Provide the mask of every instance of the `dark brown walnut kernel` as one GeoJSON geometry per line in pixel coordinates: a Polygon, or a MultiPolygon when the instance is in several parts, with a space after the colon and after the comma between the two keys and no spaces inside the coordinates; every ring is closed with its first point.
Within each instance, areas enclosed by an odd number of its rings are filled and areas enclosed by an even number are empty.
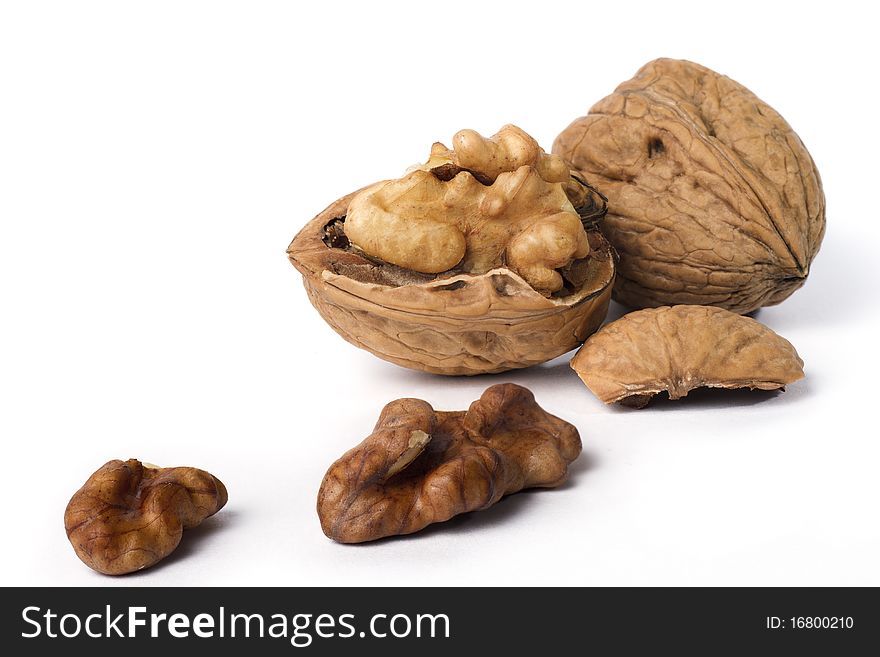
{"type": "Polygon", "coordinates": [[[342,543],[358,543],[396,535],[409,534],[459,514],[487,508],[506,495],[528,487],[557,487],[567,477],[567,467],[581,452],[581,442],[576,427],[542,410],[529,390],[513,384],[498,384],[487,389],[465,412],[438,412],[422,399],[398,399],[385,406],[372,434],[333,464],[325,475],[318,496],[317,509],[324,534],[342,543]]]}
{"type": "Polygon", "coordinates": [[[221,509],[227,502],[227,489],[216,477],[204,471],[190,467],[160,468],[132,459],[126,461],[114,460],[107,463],[92,475],[68,503],[64,518],[67,535],[78,557],[91,568],[103,574],[120,575],[142,570],[156,564],[174,551],[180,542],[183,530],[194,527],[221,509]]]}
{"type": "Polygon", "coordinates": [[[687,61],[659,59],[644,65],[634,78],[618,86],[614,93],[594,105],[587,116],[577,119],[557,137],[552,150],[588,178],[608,199],[608,213],[600,228],[620,255],[613,298],[628,306],[638,308],[677,304],[713,305],[743,314],[782,301],[805,282],[825,230],[825,201],[819,174],[805,146],[783,117],[742,85],[702,66],[687,61]]]}
{"type": "Polygon", "coordinates": [[[792,344],[757,321],[719,308],[689,305],[634,311],[609,324],[589,338],[570,363],[590,390],[605,403],[616,403],[637,408],[645,406],[657,393],[666,392],[671,400],[686,396],[690,390],[701,387],[777,390],[803,377],[803,363],[792,344]]]}

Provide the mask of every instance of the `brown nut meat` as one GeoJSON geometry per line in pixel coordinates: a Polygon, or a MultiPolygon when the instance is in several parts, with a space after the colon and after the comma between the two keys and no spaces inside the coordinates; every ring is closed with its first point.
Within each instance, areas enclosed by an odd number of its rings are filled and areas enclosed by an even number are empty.
{"type": "Polygon", "coordinates": [[[789,342],[755,320],[718,308],[703,306],[681,305],[632,312],[605,326],[589,339],[571,361],[571,366],[591,391],[605,403],[617,402],[638,408],[647,404],[654,395],[666,390],[671,400],[683,397],[697,387],[766,389],[780,389],[804,376],[802,360],[789,342]]]}
{"type": "Polygon", "coordinates": [[[86,565],[103,574],[118,575],[134,572],[152,566],[172,553],[179,544],[184,529],[195,527],[222,508],[227,502],[227,489],[216,477],[204,471],[189,467],[159,468],[131,459],[127,461],[114,460],[107,463],[94,473],[70,501],[65,512],[65,529],[77,555],[86,565]]]}
{"type": "Polygon", "coordinates": [[[382,182],[338,200],[305,226],[288,247],[289,259],[302,275],[311,302],[327,322],[346,340],[400,366],[441,374],[464,375],[499,372],[545,362],[577,346],[600,325],[607,311],[615,271],[611,248],[593,224],[604,214],[604,199],[579,179],[571,178],[561,158],[546,155],[529,136],[510,126],[488,141],[469,130],[455,135],[455,152],[435,143],[429,162],[400,180],[382,182]],[[483,171],[468,168],[479,162],[483,171]]]}
{"type": "Polygon", "coordinates": [[[482,274],[505,264],[545,297],[563,288],[564,281],[559,269],[587,256],[590,250],[584,225],[566,194],[565,184],[571,179],[569,168],[559,156],[547,155],[527,133],[509,124],[488,140],[471,130],[462,130],[453,138],[454,151],[436,142],[428,162],[396,180],[384,181],[356,194],[349,205],[344,231],[354,247],[375,258],[420,273],[440,273],[457,267],[472,274],[482,274]]]}
{"type": "Polygon", "coordinates": [[[601,227],[621,258],[613,298],[633,308],[678,304],[714,305],[742,314],[781,302],[804,283],[825,230],[825,201],[818,170],[799,137],[779,114],[740,84],[705,67],[686,61],[659,59],[648,64],[559,135],[552,149],[591,180],[608,198],[609,211],[601,227]]]}
{"type": "Polygon", "coordinates": [[[356,543],[416,532],[433,523],[442,522],[459,514],[487,508],[508,494],[530,487],[554,487],[565,481],[568,466],[581,452],[581,442],[576,427],[542,410],[529,390],[513,384],[498,384],[487,389],[465,412],[437,412],[425,400],[401,399],[386,404],[372,434],[332,465],[325,476],[318,495],[317,509],[324,534],[341,543],[356,543]]]}

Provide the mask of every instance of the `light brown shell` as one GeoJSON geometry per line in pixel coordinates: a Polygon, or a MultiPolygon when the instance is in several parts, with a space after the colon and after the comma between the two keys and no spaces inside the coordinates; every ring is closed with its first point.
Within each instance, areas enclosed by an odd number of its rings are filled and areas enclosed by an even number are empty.
{"type": "Polygon", "coordinates": [[[597,230],[588,230],[591,252],[580,275],[584,282],[569,294],[547,298],[530,287],[523,279],[503,266],[480,275],[450,272],[434,276],[413,273],[369,258],[358,252],[325,244],[327,226],[344,217],[353,193],[334,202],[305,226],[287,248],[289,259],[302,275],[309,299],[329,325],[349,342],[397,365],[438,374],[469,375],[498,372],[543,363],[576,347],[598,328],[607,313],[614,276],[614,262],[609,244],[597,230]]]}
{"type": "Polygon", "coordinates": [[[356,543],[416,532],[433,523],[443,522],[459,514],[487,508],[507,495],[529,487],[555,487],[566,479],[568,465],[581,453],[581,442],[576,427],[542,410],[528,389],[509,383],[490,386],[467,411],[437,412],[427,402],[416,399],[398,399],[385,406],[372,434],[336,461],[327,471],[318,494],[317,509],[323,531],[329,537],[342,543],[356,543]]]}
{"type": "Polygon", "coordinates": [[[743,313],[781,302],[804,283],[825,230],[825,200],[819,174],[805,146],[783,118],[744,86],[705,67],[687,61],[659,59],[642,66],[634,78],[618,86],[614,93],[594,105],[587,116],[577,119],[557,137],[552,149],[579,170],[608,197],[609,210],[601,228],[620,256],[613,298],[633,308],[678,304],[708,304],[743,313]]]}
{"type": "Polygon", "coordinates": [[[757,321],[719,308],[703,306],[680,305],[632,312],[605,326],[588,340],[571,361],[571,366],[591,391],[605,403],[621,402],[638,407],[645,405],[653,395],[666,391],[671,399],[685,397],[690,390],[701,387],[762,389],[769,390],[779,389],[803,377],[803,363],[791,343],[757,321]]]}

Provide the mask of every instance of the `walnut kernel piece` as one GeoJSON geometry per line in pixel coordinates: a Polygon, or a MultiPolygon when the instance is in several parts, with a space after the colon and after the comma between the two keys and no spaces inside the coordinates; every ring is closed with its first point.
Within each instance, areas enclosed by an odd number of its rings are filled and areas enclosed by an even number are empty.
{"type": "Polygon", "coordinates": [[[510,383],[491,386],[466,412],[437,412],[425,400],[399,399],[386,404],[372,434],[333,464],[325,476],[318,495],[317,509],[323,531],[330,539],[345,543],[356,543],[416,532],[433,523],[442,522],[458,514],[485,509],[506,495],[530,487],[554,487],[565,481],[568,466],[581,452],[581,442],[576,427],[542,410],[528,389],[510,383]]]}
{"type": "Polygon", "coordinates": [[[569,168],[559,155],[545,153],[536,140],[515,125],[507,124],[492,137],[484,138],[475,131],[467,129],[459,131],[453,138],[453,149],[447,149],[442,143],[435,143],[432,147],[431,156],[427,163],[420,168],[432,171],[442,167],[453,167],[449,172],[453,175],[459,170],[466,170],[477,176],[485,185],[491,185],[502,173],[515,171],[524,165],[535,169],[542,179],[548,182],[567,182],[570,177],[569,168]]]}
{"type": "Polygon", "coordinates": [[[627,306],[638,308],[677,304],[711,305],[742,313],[781,302],[804,283],[825,231],[825,201],[820,176],[807,149],[782,116],[740,84],[702,66],[687,61],[659,59],[642,66],[634,78],[618,86],[614,93],[594,105],[587,116],[577,119],[557,137],[552,150],[588,177],[608,199],[608,212],[601,229],[620,255],[614,298],[627,306]]]}
{"type": "Polygon", "coordinates": [[[632,312],[605,326],[587,340],[571,362],[571,366],[591,391],[606,404],[615,402],[639,408],[647,404],[654,395],[666,390],[671,400],[685,397],[691,389],[702,387],[775,390],[804,377],[803,362],[789,342],[755,320],[718,308],[703,306],[681,305],[632,312]]]}
{"type": "Polygon", "coordinates": [[[192,467],[158,468],[132,459],[126,461],[114,460],[107,463],[94,473],[71,499],[65,513],[65,529],[77,555],[90,568],[107,575],[121,575],[148,568],[171,554],[179,544],[184,529],[195,527],[225,506],[228,497],[225,486],[213,475],[192,467]]]}
{"type": "Polygon", "coordinates": [[[539,292],[547,296],[563,288],[564,280],[557,270],[590,254],[585,228],[564,190],[571,178],[567,165],[557,156],[546,154],[528,134],[509,124],[488,140],[471,130],[462,130],[453,137],[454,151],[435,143],[428,163],[396,180],[381,182],[359,193],[350,201],[344,230],[351,243],[366,254],[402,268],[425,273],[440,273],[454,268],[474,274],[482,274],[506,264],[539,292]]]}

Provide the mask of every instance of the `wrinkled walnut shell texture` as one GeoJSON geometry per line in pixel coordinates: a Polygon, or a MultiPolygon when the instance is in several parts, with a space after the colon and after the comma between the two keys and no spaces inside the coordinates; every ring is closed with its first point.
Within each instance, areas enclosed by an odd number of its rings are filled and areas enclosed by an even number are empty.
{"type": "Polygon", "coordinates": [[[614,263],[609,245],[597,230],[587,231],[592,253],[586,261],[585,282],[580,289],[565,297],[547,299],[516,275],[503,267],[481,275],[463,273],[399,282],[386,273],[393,268],[348,250],[325,245],[325,228],[332,220],[344,217],[353,193],[333,203],[304,227],[288,247],[288,257],[302,275],[309,299],[325,320],[345,340],[385,360],[412,369],[447,375],[469,375],[500,372],[542,363],[575,348],[599,327],[607,312],[614,275],[614,263]]]}
{"type": "Polygon", "coordinates": [[[529,390],[513,384],[492,385],[466,412],[437,412],[426,402],[416,399],[398,399],[385,406],[372,434],[330,467],[319,490],[317,508],[323,532],[331,539],[349,544],[416,532],[433,523],[442,522],[460,514],[489,507],[508,494],[530,487],[552,487],[561,484],[567,476],[567,467],[582,450],[577,428],[541,409],[529,390]]]}
{"type": "Polygon", "coordinates": [[[184,529],[195,527],[222,508],[227,503],[227,492],[223,483],[207,472],[192,467],[162,468],[148,467],[134,459],[126,461],[115,460],[107,463],[92,475],[70,501],[65,512],[65,529],[77,555],[86,565],[99,572],[110,575],[119,575],[134,572],[152,566],[172,553],[179,544],[184,529]]]}
{"type": "Polygon", "coordinates": [[[715,305],[740,313],[781,302],[804,283],[825,230],[825,201],[817,168],[799,137],[776,111],[735,81],[688,61],[661,59],[649,63],[559,135],[552,149],[583,173],[609,198],[609,211],[601,228],[620,256],[614,299],[635,308],[677,304],[715,305]]]}
{"type": "Polygon", "coordinates": [[[588,340],[572,360],[571,366],[591,391],[605,403],[619,402],[636,407],[644,406],[654,395],[666,391],[671,399],[685,397],[690,390],[701,387],[762,389],[769,390],[779,389],[803,377],[803,363],[791,343],[757,321],[719,308],[703,306],[681,305],[632,312],[605,326],[588,340]]]}

